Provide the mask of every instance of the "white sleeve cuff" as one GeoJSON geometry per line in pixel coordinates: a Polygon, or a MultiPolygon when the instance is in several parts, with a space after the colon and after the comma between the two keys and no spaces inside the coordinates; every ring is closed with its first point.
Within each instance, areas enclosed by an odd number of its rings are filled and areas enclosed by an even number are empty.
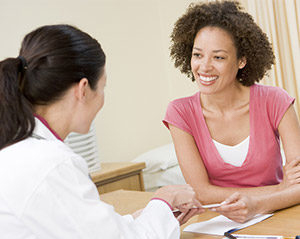
{"type": "Polygon", "coordinates": [[[147,221],[146,223],[155,231],[156,231],[158,238],[171,239],[175,239],[180,237],[180,228],[178,220],[174,217],[173,213],[168,205],[164,202],[160,200],[151,200],[144,209],[140,216],[134,220],[138,223],[140,222],[144,224],[146,220],[147,221]]]}

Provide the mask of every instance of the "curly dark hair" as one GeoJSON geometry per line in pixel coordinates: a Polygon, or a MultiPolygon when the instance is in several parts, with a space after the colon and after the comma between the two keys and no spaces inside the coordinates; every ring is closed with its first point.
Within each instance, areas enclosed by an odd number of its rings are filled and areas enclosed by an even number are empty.
{"type": "Polygon", "coordinates": [[[185,74],[194,81],[194,77],[191,71],[190,61],[192,56],[193,45],[195,36],[201,28],[209,26],[214,27],[218,27],[228,32],[233,38],[234,43],[237,50],[237,59],[245,57],[247,61],[246,66],[238,71],[237,75],[237,79],[242,85],[249,86],[261,80],[274,63],[275,58],[273,53],[272,48],[267,36],[254,21],[251,15],[241,10],[243,10],[239,3],[235,1],[218,1],[207,3],[194,3],[189,6],[185,14],[176,21],[171,37],[170,57],[175,61],[175,67],[179,68],[181,72],[185,74]]]}

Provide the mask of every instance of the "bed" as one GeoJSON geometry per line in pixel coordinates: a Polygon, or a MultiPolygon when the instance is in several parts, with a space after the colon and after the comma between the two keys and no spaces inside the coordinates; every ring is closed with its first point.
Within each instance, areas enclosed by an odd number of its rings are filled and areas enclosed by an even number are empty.
{"type": "Polygon", "coordinates": [[[167,185],[178,184],[185,184],[185,181],[182,175],[176,156],[174,146],[171,142],[171,144],[164,145],[151,150],[140,155],[133,160],[133,162],[146,162],[146,167],[143,171],[145,190],[148,191],[154,191],[160,187],[167,185]]]}

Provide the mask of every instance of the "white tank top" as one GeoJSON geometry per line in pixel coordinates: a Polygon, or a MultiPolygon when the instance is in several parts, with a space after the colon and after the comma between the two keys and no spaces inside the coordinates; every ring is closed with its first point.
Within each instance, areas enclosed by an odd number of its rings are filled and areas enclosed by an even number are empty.
{"type": "Polygon", "coordinates": [[[230,146],[222,144],[214,140],[213,141],[220,155],[224,161],[225,162],[237,167],[243,166],[242,165],[246,158],[248,151],[249,146],[249,142],[250,136],[247,137],[247,138],[240,143],[234,146],[230,146]]]}

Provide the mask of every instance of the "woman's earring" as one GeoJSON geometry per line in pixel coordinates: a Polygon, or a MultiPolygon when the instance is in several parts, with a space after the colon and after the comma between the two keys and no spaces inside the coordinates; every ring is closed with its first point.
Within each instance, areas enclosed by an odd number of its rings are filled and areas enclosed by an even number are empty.
{"type": "Polygon", "coordinates": [[[239,69],[241,69],[245,67],[246,63],[246,61],[244,60],[242,60],[239,65],[239,69]]]}

